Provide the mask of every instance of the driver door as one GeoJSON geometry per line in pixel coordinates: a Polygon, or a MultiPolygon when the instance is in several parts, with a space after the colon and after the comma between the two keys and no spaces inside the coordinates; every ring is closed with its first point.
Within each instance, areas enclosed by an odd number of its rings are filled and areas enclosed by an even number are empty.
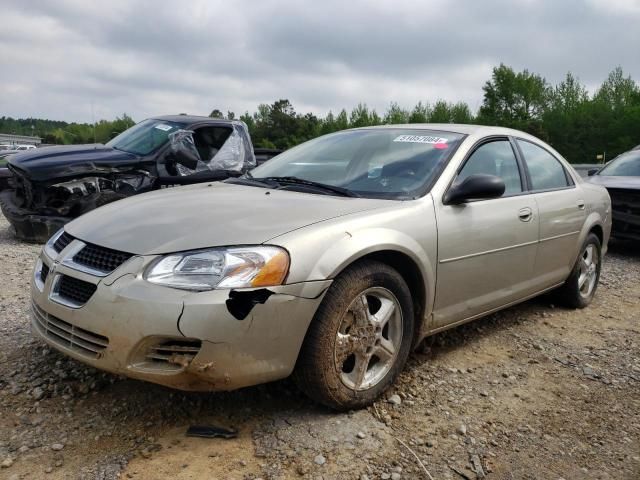
{"type": "Polygon", "coordinates": [[[471,175],[479,173],[500,176],[504,181],[507,189],[501,198],[473,201],[457,205],[445,205],[441,203],[435,208],[438,228],[438,259],[434,322],[436,328],[475,317],[515,301],[532,292],[532,281],[538,241],[538,213],[536,201],[526,191],[522,167],[508,138],[493,138],[475,147],[453,181],[458,182],[471,175]]]}

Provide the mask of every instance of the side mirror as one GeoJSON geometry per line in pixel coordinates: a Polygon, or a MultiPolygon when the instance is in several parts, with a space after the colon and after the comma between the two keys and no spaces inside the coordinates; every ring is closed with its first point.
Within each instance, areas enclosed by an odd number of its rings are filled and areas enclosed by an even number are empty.
{"type": "Polygon", "coordinates": [[[592,169],[588,170],[588,176],[593,176],[600,170],[598,169],[592,169]]]}
{"type": "Polygon", "coordinates": [[[444,203],[450,205],[456,205],[464,203],[470,200],[474,200],[498,198],[504,194],[506,186],[503,180],[499,177],[493,175],[481,174],[472,174],[460,183],[454,183],[447,193],[444,198],[444,203]]]}

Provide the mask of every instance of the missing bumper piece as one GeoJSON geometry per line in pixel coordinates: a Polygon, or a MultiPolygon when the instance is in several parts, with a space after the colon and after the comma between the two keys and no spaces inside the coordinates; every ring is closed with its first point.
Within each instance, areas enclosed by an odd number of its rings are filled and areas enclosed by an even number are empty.
{"type": "Polygon", "coordinates": [[[226,300],[226,305],[229,313],[239,320],[244,320],[249,314],[256,304],[264,304],[270,296],[275,293],[267,289],[257,289],[259,290],[245,291],[241,291],[231,290],[229,294],[229,299],[226,300]]]}

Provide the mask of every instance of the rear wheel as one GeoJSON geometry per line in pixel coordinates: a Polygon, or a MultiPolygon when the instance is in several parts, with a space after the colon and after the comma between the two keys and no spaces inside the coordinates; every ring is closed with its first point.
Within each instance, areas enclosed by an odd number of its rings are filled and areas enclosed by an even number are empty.
{"type": "Polygon", "coordinates": [[[567,306],[574,308],[583,308],[590,304],[595,294],[599,280],[602,260],[600,239],[594,234],[590,232],[582,248],[581,253],[576,262],[571,274],[559,292],[561,301],[567,306]]]}
{"type": "Polygon", "coordinates": [[[385,264],[372,261],[365,261],[351,267],[336,278],[326,295],[316,314],[305,339],[296,368],[295,378],[300,388],[312,398],[334,409],[343,410],[363,407],[370,404],[392,384],[404,366],[410,351],[413,335],[413,310],[410,292],[405,282],[398,272],[385,264]]]}

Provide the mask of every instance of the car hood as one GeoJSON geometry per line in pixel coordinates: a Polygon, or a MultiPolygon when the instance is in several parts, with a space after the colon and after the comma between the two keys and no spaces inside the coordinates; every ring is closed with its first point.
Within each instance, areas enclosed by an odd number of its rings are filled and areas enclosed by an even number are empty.
{"type": "Polygon", "coordinates": [[[588,178],[591,183],[592,183],[604,186],[605,188],[628,189],[636,189],[640,190],[640,177],[636,176],[615,176],[595,175],[588,178]]]}
{"type": "Polygon", "coordinates": [[[383,200],[333,196],[263,188],[223,183],[207,183],[186,187],[170,188],[139,195],[112,203],[81,216],[65,226],[65,230],[76,238],[105,247],[136,254],[161,254],[217,246],[252,244],[260,244],[285,233],[316,223],[333,218],[389,205],[390,200],[383,200]]]}
{"type": "Polygon", "coordinates": [[[32,180],[37,181],[52,180],[64,177],[76,176],[80,174],[107,172],[134,166],[139,162],[139,157],[133,154],[113,149],[100,144],[92,144],[88,145],[79,145],[46,147],[24,151],[13,155],[9,158],[8,163],[32,180]]]}

